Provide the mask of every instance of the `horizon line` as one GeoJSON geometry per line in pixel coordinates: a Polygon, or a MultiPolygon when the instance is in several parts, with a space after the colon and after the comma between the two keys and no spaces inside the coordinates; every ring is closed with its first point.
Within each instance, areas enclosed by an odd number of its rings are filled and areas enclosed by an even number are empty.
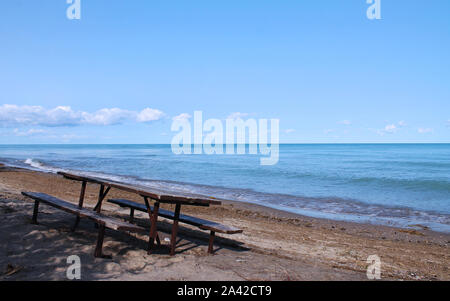
{"type": "MultiPolygon", "coordinates": [[[[373,144],[385,145],[389,144],[394,145],[394,144],[399,145],[404,144],[402,145],[423,144],[423,145],[430,144],[450,144],[450,142],[293,142],[291,143],[276,143],[279,145],[346,145],[365,144],[369,145],[370,144],[375,145],[373,144]]],[[[0,143],[0,146],[11,146],[18,145],[22,146],[29,145],[171,145],[171,143],[18,143],[0,143]]],[[[222,144],[216,144],[219,145],[259,145],[262,143],[224,143],[222,144]]],[[[205,144],[196,144],[192,143],[188,145],[207,145],[205,144]]],[[[270,145],[273,143],[268,143],[266,144],[270,145]]],[[[215,145],[214,143],[210,145],[215,145]]]]}

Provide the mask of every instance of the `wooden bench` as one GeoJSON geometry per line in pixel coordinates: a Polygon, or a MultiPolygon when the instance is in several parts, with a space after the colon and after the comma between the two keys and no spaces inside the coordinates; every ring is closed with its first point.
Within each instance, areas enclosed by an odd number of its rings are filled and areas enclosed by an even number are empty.
{"type": "MultiPolygon", "coordinates": [[[[208,249],[208,253],[213,254],[213,244],[216,232],[221,233],[227,234],[231,234],[242,233],[243,230],[230,226],[225,225],[215,222],[202,219],[187,215],[179,214],[179,221],[187,224],[195,226],[203,230],[209,230],[210,232],[209,244],[208,249]]],[[[125,208],[130,208],[130,223],[134,223],[134,211],[136,210],[144,212],[147,212],[147,208],[146,205],[142,204],[132,201],[124,199],[109,199],[108,202],[118,205],[125,208]]],[[[175,212],[170,211],[159,208],[158,215],[167,219],[175,220],[175,212]]],[[[153,211],[153,207],[150,207],[151,211],[153,211]]]]}
{"type": "Polygon", "coordinates": [[[56,208],[75,215],[79,218],[87,218],[94,221],[98,226],[99,230],[95,252],[95,257],[111,257],[102,255],[102,250],[105,228],[112,229],[118,231],[145,232],[145,229],[136,225],[124,222],[114,218],[108,217],[91,210],[81,208],[76,205],[57,198],[43,193],[31,192],[22,192],[23,195],[32,199],[35,201],[33,214],[32,223],[37,224],[37,219],[39,204],[41,202],[56,208]]]}

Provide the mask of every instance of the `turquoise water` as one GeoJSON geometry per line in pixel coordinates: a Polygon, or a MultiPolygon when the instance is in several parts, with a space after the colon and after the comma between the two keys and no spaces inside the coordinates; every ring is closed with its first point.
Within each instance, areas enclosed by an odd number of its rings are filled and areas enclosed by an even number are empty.
{"type": "Polygon", "coordinates": [[[324,145],[280,145],[280,159],[278,165],[262,167],[259,163],[260,155],[173,155],[169,145],[0,145],[0,161],[7,164],[52,172],[60,170],[76,170],[121,180],[169,190],[194,192],[232,200],[257,203],[284,210],[317,217],[405,226],[412,224],[422,224],[439,231],[450,232],[450,144],[322,144],[324,145]]]}

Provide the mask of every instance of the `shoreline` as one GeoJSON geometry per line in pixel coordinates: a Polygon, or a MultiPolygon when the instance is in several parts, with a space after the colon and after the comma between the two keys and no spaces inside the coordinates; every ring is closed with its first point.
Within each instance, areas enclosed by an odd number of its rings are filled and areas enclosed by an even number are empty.
{"type": "MultiPolygon", "coordinates": [[[[185,206],[184,213],[242,228],[244,233],[237,235],[221,235],[217,242],[220,247],[215,256],[211,257],[219,260],[212,266],[218,266],[222,269],[227,269],[230,264],[235,265],[242,256],[255,263],[235,269],[231,280],[245,279],[286,280],[285,270],[289,271],[290,280],[331,280],[366,279],[367,257],[373,254],[379,255],[383,263],[382,273],[383,279],[432,280],[450,280],[449,234],[430,230],[419,226],[404,229],[396,227],[332,220],[310,217],[266,207],[262,205],[232,201],[225,201],[222,206],[203,208],[185,206]],[[259,274],[261,269],[270,269],[274,274],[266,275],[259,274]],[[302,272],[308,270],[310,274],[306,275],[302,272]],[[280,271],[279,265],[284,266],[280,271]]],[[[8,211],[16,212],[26,219],[29,218],[32,203],[20,195],[20,191],[40,191],[77,203],[79,191],[79,183],[72,182],[54,174],[0,166],[0,197],[3,201],[0,205],[0,214],[8,217],[8,211]]],[[[203,261],[211,264],[202,245],[207,237],[206,233],[183,226],[182,235],[193,247],[174,257],[194,262],[203,261]],[[189,240],[194,236],[194,244],[189,240]]],[[[109,238],[110,247],[130,249],[132,253],[145,254],[145,250],[134,245],[130,246],[119,239],[109,238]]],[[[86,197],[86,206],[93,206],[97,197],[98,189],[95,185],[88,185],[86,197]]],[[[131,265],[137,260],[135,255],[117,255],[119,266],[131,265]]],[[[124,215],[128,213],[108,203],[105,207],[107,213],[124,215]]],[[[136,196],[112,190],[108,196],[131,198],[139,201],[136,196]]],[[[14,226],[39,235],[33,227],[23,222],[14,226]]],[[[118,274],[121,279],[136,279],[125,269],[118,274]]],[[[53,231],[59,231],[57,227],[38,229],[51,237],[53,231]]],[[[64,248],[72,249],[66,235],[60,238],[64,248]]],[[[82,246],[87,250],[87,258],[90,258],[91,243],[82,246]]],[[[43,207],[44,212],[53,212],[55,217],[61,215],[47,207],[43,207]]],[[[10,258],[0,258],[0,269],[10,258]]],[[[162,252],[163,261],[175,260],[162,252]]],[[[151,278],[152,271],[139,274],[151,278]]],[[[0,229],[3,235],[9,236],[5,229],[0,229]]],[[[20,242],[13,242],[14,247],[19,248],[20,242]]],[[[186,276],[187,271],[177,271],[182,275],[186,276]]],[[[89,234],[93,230],[87,226],[86,230],[89,234]]],[[[64,221],[70,220],[69,216],[63,216],[64,221]]],[[[217,275],[212,278],[218,280],[223,279],[217,275]]],[[[139,262],[152,259],[139,258],[139,262]]],[[[167,228],[169,224],[163,223],[163,229],[167,228]]],[[[45,219],[54,217],[46,214],[45,219]]],[[[106,274],[106,278],[110,279],[112,275],[106,274]]],[[[51,243],[45,248],[52,249],[51,243]]],[[[100,279],[94,275],[92,279],[100,279]]],[[[55,223],[60,223],[57,218],[55,223]]]]}
{"type": "MultiPolygon", "coordinates": [[[[440,234],[450,234],[449,232],[439,231],[433,230],[426,226],[419,224],[411,224],[406,227],[367,222],[361,221],[361,222],[338,219],[327,218],[321,217],[317,217],[280,209],[273,207],[268,204],[260,204],[257,202],[251,202],[231,200],[219,199],[224,204],[231,205],[238,210],[245,210],[253,213],[257,213],[274,218],[291,219],[299,219],[312,221],[316,220],[322,223],[331,224],[335,223],[344,224],[348,226],[355,225],[359,225],[372,226],[384,228],[385,227],[390,229],[397,228],[402,228],[406,230],[414,230],[418,229],[426,231],[429,233],[440,234]]],[[[19,167],[5,165],[0,162],[0,168],[3,171],[18,171],[52,175],[59,177],[56,173],[50,171],[36,170],[19,167]]],[[[155,179],[150,181],[156,181],[155,179]]]]}
{"type": "MultiPolygon", "coordinates": [[[[223,201],[238,204],[245,204],[256,208],[261,207],[271,210],[283,212],[295,216],[306,218],[321,219],[319,220],[351,223],[364,224],[378,226],[383,226],[408,229],[419,229],[428,230],[441,233],[450,234],[450,225],[428,221],[414,221],[407,217],[396,217],[390,216],[386,217],[382,217],[367,215],[363,215],[351,212],[347,213],[343,212],[342,213],[324,212],[319,210],[291,207],[287,207],[281,204],[272,204],[263,201],[233,200],[218,198],[223,201]]],[[[360,201],[352,200],[345,200],[338,197],[310,197],[310,198],[279,193],[264,193],[242,188],[217,187],[215,186],[166,180],[143,179],[138,177],[122,175],[110,175],[104,174],[105,178],[116,177],[129,177],[134,178],[138,181],[160,182],[194,186],[232,190],[253,191],[251,192],[271,195],[278,198],[295,198],[309,200],[326,200],[353,201],[357,203],[361,203],[360,201]]],[[[30,164],[30,168],[21,166],[9,165],[6,163],[0,163],[0,167],[49,174],[56,174],[56,170],[64,170],[64,169],[48,166],[49,170],[45,170],[44,167],[37,167],[30,164]]],[[[438,215],[442,213],[431,211],[422,211],[417,209],[406,207],[399,207],[403,210],[411,210],[420,213],[430,213],[438,215]]],[[[374,205],[393,210],[397,207],[388,207],[381,205],[374,205]]],[[[98,176],[96,172],[88,172],[98,176]]],[[[99,173],[101,178],[102,173],[99,173]]]]}

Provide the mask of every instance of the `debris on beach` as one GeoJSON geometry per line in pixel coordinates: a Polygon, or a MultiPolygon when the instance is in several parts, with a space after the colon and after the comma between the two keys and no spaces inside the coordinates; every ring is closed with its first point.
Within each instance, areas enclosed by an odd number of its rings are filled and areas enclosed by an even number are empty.
{"type": "Polygon", "coordinates": [[[426,236],[423,233],[416,230],[409,230],[405,229],[401,229],[397,231],[401,232],[406,233],[408,234],[422,236],[426,236]]]}
{"type": "Polygon", "coordinates": [[[8,263],[5,274],[3,275],[8,276],[10,276],[20,271],[24,267],[18,266],[13,266],[12,264],[8,263]]]}

